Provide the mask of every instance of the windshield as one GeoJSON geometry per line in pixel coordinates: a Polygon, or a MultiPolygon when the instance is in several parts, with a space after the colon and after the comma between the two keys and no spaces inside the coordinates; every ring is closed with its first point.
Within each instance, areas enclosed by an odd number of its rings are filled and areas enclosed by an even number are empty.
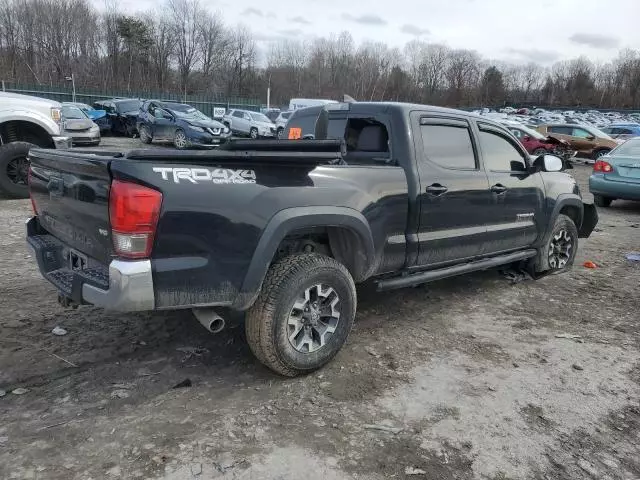
{"type": "Polygon", "coordinates": [[[130,101],[124,101],[116,103],[116,105],[117,111],[122,113],[126,112],[137,111],[140,107],[141,102],[137,100],[132,100],[130,101]]]}
{"type": "Polygon", "coordinates": [[[263,114],[259,113],[250,113],[251,116],[253,120],[259,122],[272,123],[270,119],[263,114]]]}
{"type": "Polygon", "coordinates": [[[165,103],[164,106],[167,110],[169,110],[178,117],[187,120],[198,120],[211,121],[211,119],[203,113],[191,106],[186,104],[170,103],[165,103]]]}
{"type": "Polygon", "coordinates": [[[612,151],[610,155],[615,156],[635,156],[640,157],[640,138],[635,139],[631,139],[620,145],[612,151]]]}
{"type": "Polygon", "coordinates": [[[62,106],[62,116],[66,119],[87,119],[87,115],[79,108],[74,106],[62,106]]]}
{"type": "Polygon", "coordinates": [[[588,126],[584,125],[583,127],[587,129],[593,134],[597,137],[606,139],[613,140],[613,138],[601,130],[593,126],[588,126]]]}

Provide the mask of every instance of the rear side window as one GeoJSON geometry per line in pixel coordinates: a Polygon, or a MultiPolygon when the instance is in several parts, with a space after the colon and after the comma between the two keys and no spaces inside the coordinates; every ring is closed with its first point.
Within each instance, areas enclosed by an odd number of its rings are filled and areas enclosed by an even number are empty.
{"type": "Polygon", "coordinates": [[[550,126],[552,127],[548,127],[548,131],[554,133],[566,135],[572,136],[573,131],[572,127],[568,126],[550,126]]]}
{"type": "Polygon", "coordinates": [[[237,111],[233,111],[232,116],[238,118],[243,118],[244,116],[244,112],[235,110],[237,111]]]}
{"type": "Polygon", "coordinates": [[[464,169],[476,169],[477,167],[470,131],[467,127],[447,125],[440,125],[429,124],[420,126],[424,151],[426,158],[430,161],[445,168],[464,169]]]}
{"type": "Polygon", "coordinates": [[[521,139],[523,136],[522,132],[518,129],[510,129],[511,132],[516,138],[521,139]]]}

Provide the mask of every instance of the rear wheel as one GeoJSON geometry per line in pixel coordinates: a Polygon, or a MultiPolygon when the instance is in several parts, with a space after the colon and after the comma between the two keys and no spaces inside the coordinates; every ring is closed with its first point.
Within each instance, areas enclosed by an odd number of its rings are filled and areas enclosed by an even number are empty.
{"type": "Polygon", "coordinates": [[[595,150],[593,153],[593,159],[596,160],[610,152],[610,149],[608,149],[604,148],[604,149],[595,150]]]}
{"type": "Polygon", "coordinates": [[[284,134],[284,128],[280,127],[277,131],[277,137],[278,139],[282,139],[284,134]]]}
{"type": "Polygon", "coordinates": [[[140,138],[141,141],[146,144],[150,144],[152,141],[152,136],[147,126],[145,125],[141,125],[139,130],[140,138]]]}
{"type": "Polygon", "coordinates": [[[605,208],[610,206],[614,198],[600,195],[594,195],[594,202],[596,206],[605,208]]]}
{"type": "Polygon", "coordinates": [[[28,189],[28,176],[29,166],[28,153],[31,148],[38,148],[38,146],[27,142],[13,142],[0,146],[0,195],[12,198],[28,198],[29,194],[28,189]]]}
{"type": "Polygon", "coordinates": [[[279,374],[291,377],[311,372],[328,363],[344,345],[354,322],[357,301],[354,282],[346,267],[332,258],[316,254],[301,254],[284,258],[271,266],[264,281],[260,295],[247,313],[245,325],[248,343],[255,356],[265,365],[279,374]]]}
{"type": "Polygon", "coordinates": [[[258,129],[254,127],[250,129],[250,138],[254,139],[258,139],[258,129]]]}
{"type": "Polygon", "coordinates": [[[538,148],[533,151],[533,155],[537,156],[544,155],[548,153],[546,149],[542,148],[538,148]]]}
{"type": "Polygon", "coordinates": [[[187,138],[185,132],[181,129],[177,129],[174,135],[174,145],[177,149],[182,150],[187,148],[188,147],[188,143],[187,138]]]}

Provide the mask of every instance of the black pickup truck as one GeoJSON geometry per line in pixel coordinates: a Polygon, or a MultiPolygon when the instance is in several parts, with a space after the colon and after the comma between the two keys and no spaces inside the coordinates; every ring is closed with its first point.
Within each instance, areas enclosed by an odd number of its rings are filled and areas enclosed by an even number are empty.
{"type": "Polygon", "coordinates": [[[398,103],[353,103],[306,109],[292,116],[285,135],[301,140],[234,141],[212,152],[181,152],[170,150],[136,150],[129,153],[31,150],[30,191],[35,214],[27,223],[27,238],[43,275],[58,288],[61,304],[73,306],[87,304],[123,311],[190,309],[208,330],[217,331],[225,324],[214,307],[246,311],[246,332],[250,347],[259,360],[277,372],[291,376],[318,369],[339,351],[351,330],[356,310],[356,283],[371,281],[381,290],[410,286],[472,271],[513,264],[536,275],[565,270],[573,264],[579,237],[588,237],[598,221],[593,204],[584,204],[574,178],[563,172],[561,159],[548,155],[533,159],[507,129],[491,121],[457,110],[398,103]]]}

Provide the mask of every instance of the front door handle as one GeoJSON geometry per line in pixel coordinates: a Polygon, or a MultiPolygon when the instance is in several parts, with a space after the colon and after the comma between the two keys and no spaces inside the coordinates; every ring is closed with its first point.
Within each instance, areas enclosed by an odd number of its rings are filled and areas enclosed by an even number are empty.
{"type": "Polygon", "coordinates": [[[426,191],[427,193],[432,195],[437,196],[441,195],[448,191],[448,188],[438,183],[436,183],[426,187],[426,191]]]}
{"type": "Polygon", "coordinates": [[[496,184],[491,187],[491,191],[497,194],[502,194],[506,192],[508,188],[500,184],[496,184]]]}

